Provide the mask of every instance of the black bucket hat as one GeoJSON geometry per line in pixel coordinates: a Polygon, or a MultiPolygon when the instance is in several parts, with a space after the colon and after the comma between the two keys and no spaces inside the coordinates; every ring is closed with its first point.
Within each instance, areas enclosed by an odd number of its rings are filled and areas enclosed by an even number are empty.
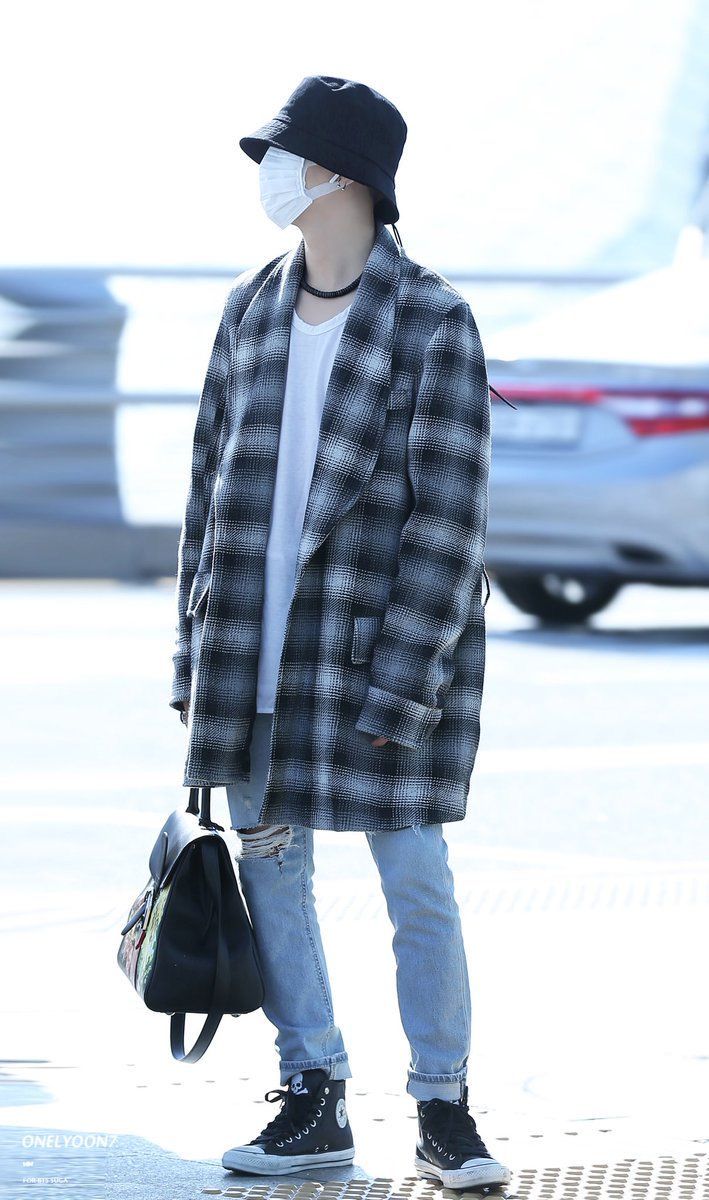
{"type": "Polygon", "coordinates": [[[331,171],[376,189],[382,195],[374,207],[374,215],[385,223],[393,224],[399,219],[394,180],[407,135],[407,126],[397,108],[381,94],[362,83],[338,77],[321,75],[305,77],[274,118],[251,134],[240,139],[239,146],[255,162],[260,163],[270,145],[307,158],[331,171]]]}

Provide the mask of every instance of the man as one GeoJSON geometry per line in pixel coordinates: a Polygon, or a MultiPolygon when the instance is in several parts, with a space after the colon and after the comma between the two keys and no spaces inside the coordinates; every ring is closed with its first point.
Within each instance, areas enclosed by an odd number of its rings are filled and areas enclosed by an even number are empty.
{"type": "Polygon", "coordinates": [[[385,227],[399,218],[393,181],[408,130],[396,107],[367,85],[330,76],[306,77],[274,119],[239,144],[258,164],[263,209],[282,229],[294,223],[303,235],[298,248],[238,277],[229,295],[210,360],[195,430],[192,476],[179,552],[177,645],[171,700],[190,728],[184,785],[226,786],[232,824],[240,838],[239,873],[265,976],[264,1012],[277,1029],[281,1085],[266,1098],[283,1101],[280,1112],[253,1140],[224,1152],[224,1167],[267,1176],[352,1162],[355,1148],[345,1106],[345,1080],[352,1075],[333,1004],[312,892],[314,828],[364,830],[393,921],[400,1013],[411,1051],[407,1088],[418,1104],[417,1171],[454,1188],[509,1181],[510,1171],[488,1153],[467,1106],[466,1070],[470,1044],[470,994],[464,945],[441,822],[463,819],[478,739],[485,652],[483,585],[490,451],[489,385],[478,330],[467,302],[443,277],[407,258],[385,227]]]}

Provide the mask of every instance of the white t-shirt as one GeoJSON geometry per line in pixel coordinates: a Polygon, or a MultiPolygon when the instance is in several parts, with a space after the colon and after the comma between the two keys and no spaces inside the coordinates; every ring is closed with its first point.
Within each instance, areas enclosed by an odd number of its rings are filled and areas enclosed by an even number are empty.
{"type": "Polygon", "coordinates": [[[287,617],[295,581],[295,571],[303,523],[319,441],[320,428],[327,386],[340,337],[351,305],[317,326],[306,323],[293,311],[286,383],[280,433],[277,469],[265,563],[264,596],[257,685],[257,712],[273,712],[287,617]]]}

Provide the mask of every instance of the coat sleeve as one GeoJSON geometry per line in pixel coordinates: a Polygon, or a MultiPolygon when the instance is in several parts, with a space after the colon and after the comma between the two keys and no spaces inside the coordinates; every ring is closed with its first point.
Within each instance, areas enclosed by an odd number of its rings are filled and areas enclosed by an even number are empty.
{"type": "Polygon", "coordinates": [[[446,312],[427,346],[407,446],[408,471],[414,502],[401,533],[397,573],[389,595],[381,629],[372,653],[367,694],[355,728],[417,749],[429,737],[442,717],[442,703],[454,676],[453,652],[468,621],[473,600],[481,587],[488,514],[488,483],[491,457],[490,396],[486,364],[477,325],[467,302],[462,299],[446,312]]]}
{"type": "Polygon", "coordinates": [[[186,612],[193,581],[199,563],[218,459],[219,441],[224,412],[224,402],[230,359],[230,292],[214,341],[200,398],[193,437],[191,474],[188,487],[185,512],[178,547],[178,564],[175,596],[177,613],[175,650],[172,657],[173,675],[169,705],[180,711],[184,701],[190,699],[191,683],[190,619],[186,612]]]}

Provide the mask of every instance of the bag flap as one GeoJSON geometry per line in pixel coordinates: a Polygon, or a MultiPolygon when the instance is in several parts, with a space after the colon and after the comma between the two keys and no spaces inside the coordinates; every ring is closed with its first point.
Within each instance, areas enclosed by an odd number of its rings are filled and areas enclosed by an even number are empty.
{"type": "Polygon", "coordinates": [[[162,887],[171,873],[182,852],[193,842],[203,837],[220,836],[216,831],[199,825],[198,817],[184,810],[175,810],[170,815],[163,826],[151,852],[149,860],[150,873],[158,888],[162,887]]]}

